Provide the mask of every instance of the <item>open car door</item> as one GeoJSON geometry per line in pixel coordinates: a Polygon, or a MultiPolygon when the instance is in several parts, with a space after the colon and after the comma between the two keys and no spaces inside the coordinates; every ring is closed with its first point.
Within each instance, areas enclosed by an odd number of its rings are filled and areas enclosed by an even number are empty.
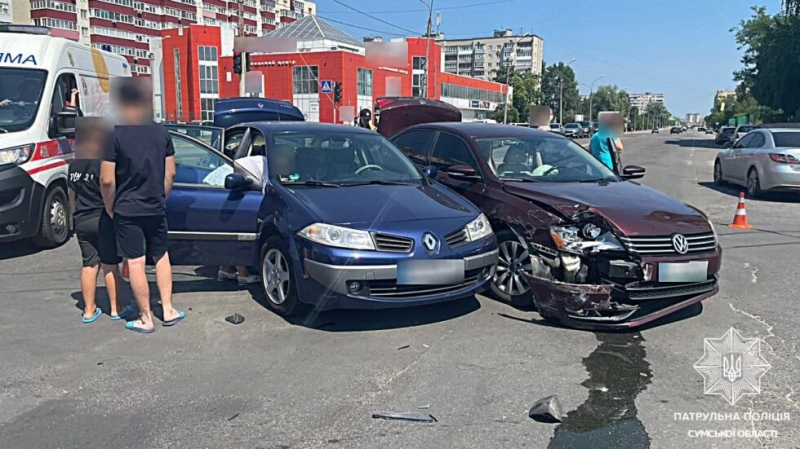
{"type": "Polygon", "coordinates": [[[407,97],[382,97],[377,100],[374,114],[379,133],[388,138],[413,125],[434,122],[462,122],[462,116],[461,111],[453,105],[437,100],[407,97]]]}
{"type": "Polygon", "coordinates": [[[223,152],[223,145],[225,137],[225,128],[203,125],[166,124],[164,126],[170,130],[193,138],[202,142],[220,152],[223,152]]]}
{"type": "Polygon", "coordinates": [[[221,153],[200,141],[172,130],[171,136],[175,150],[176,175],[172,191],[167,201],[167,212],[169,232],[169,252],[171,261],[176,265],[234,265],[251,266],[257,264],[258,252],[258,214],[264,197],[259,185],[247,172],[221,153]]]}

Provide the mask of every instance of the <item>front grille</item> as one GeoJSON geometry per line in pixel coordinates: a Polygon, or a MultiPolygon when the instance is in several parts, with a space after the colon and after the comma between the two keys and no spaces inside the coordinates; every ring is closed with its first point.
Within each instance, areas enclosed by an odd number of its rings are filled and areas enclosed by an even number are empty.
{"type": "Polygon", "coordinates": [[[0,207],[19,202],[19,198],[22,193],[22,189],[17,188],[15,189],[11,189],[4,191],[0,191],[0,207]]]}
{"type": "Polygon", "coordinates": [[[481,280],[487,276],[489,272],[486,267],[465,271],[465,279],[463,283],[452,285],[398,285],[395,280],[385,280],[367,281],[367,286],[370,296],[374,297],[393,298],[403,299],[401,298],[421,297],[452,292],[465,288],[481,280]]]}
{"type": "Polygon", "coordinates": [[[466,229],[463,228],[459,230],[451,233],[446,236],[445,240],[447,244],[450,248],[455,248],[462,245],[468,243],[468,237],[466,229]]]}
{"type": "MultiPolygon", "coordinates": [[[[680,255],[675,249],[672,242],[672,236],[659,236],[655,237],[620,237],[621,241],[631,252],[642,255],[660,256],[680,255]]],[[[716,239],[713,232],[699,234],[685,235],[688,243],[688,249],[687,254],[697,253],[709,251],[713,251],[717,245],[716,239]]]]}
{"type": "Polygon", "coordinates": [[[717,278],[712,278],[703,282],[687,284],[680,284],[676,285],[641,282],[637,282],[626,285],[625,290],[629,300],[634,301],[673,298],[691,296],[696,296],[713,290],[717,283],[717,278]]]}
{"type": "Polygon", "coordinates": [[[413,239],[402,237],[375,233],[373,236],[377,251],[391,252],[406,253],[411,252],[414,243],[413,239]]]}

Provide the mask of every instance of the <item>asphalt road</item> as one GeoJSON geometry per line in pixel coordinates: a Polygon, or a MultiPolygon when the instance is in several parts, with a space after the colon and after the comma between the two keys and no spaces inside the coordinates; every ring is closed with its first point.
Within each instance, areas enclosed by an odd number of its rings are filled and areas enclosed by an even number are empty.
{"type": "Polygon", "coordinates": [[[519,310],[483,297],[433,307],[379,312],[328,312],[292,324],[269,312],[248,291],[210,281],[213,269],[176,268],[175,303],[189,314],[184,323],[148,336],[134,334],[104,317],[90,326],[79,323],[79,251],[75,240],[56,250],[32,254],[24,244],[2,248],[0,266],[0,448],[318,448],[423,448],[550,447],[554,448],[691,447],[703,448],[798,447],[800,436],[800,372],[797,277],[797,257],[800,247],[800,196],[749,201],[747,211],[755,230],[735,231],[724,227],[733,218],[737,189],[718,189],[711,184],[714,147],[711,137],[690,132],[679,136],[645,134],[626,137],[623,163],[644,165],[648,171],[642,182],[705,210],[716,225],[725,251],[720,294],[686,313],[636,333],[602,334],[550,327],[534,311],[519,310]],[[720,397],[704,395],[702,378],[692,367],[703,354],[704,338],[719,338],[733,326],[746,338],[760,337],[762,354],[772,367],[761,379],[762,391],[731,406],[720,397]],[[526,414],[535,400],[556,393],[568,415],[561,426],[533,422],[526,414]],[[435,425],[371,419],[377,411],[431,413],[438,421],[435,425]],[[761,430],[759,437],[697,437],[693,430],[761,430]],[[790,416],[790,421],[746,421],[747,411],[790,416]],[[715,413],[719,419],[738,413],[739,420],[688,420],[689,413],[715,413]],[[223,321],[231,313],[241,313],[247,320],[238,326],[223,321]]]}

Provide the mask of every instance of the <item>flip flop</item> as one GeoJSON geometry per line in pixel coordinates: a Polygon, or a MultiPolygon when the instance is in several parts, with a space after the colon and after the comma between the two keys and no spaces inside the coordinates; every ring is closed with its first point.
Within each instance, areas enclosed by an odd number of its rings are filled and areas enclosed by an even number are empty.
{"type": "Polygon", "coordinates": [[[154,329],[146,329],[140,328],[135,326],[135,321],[130,321],[125,324],[125,328],[132,331],[139,333],[146,334],[152,333],[156,330],[154,329]]]}
{"type": "Polygon", "coordinates": [[[183,319],[187,316],[185,314],[183,311],[179,311],[178,316],[178,317],[172,320],[162,322],[162,326],[168,327],[173,326],[177,324],[183,319]]]}
{"type": "Polygon", "coordinates": [[[102,311],[99,307],[95,307],[95,311],[93,316],[87,319],[82,314],[81,322],[85,324],[89,324],[95,322],[99,317],[102,313],[102,311]]]}
{"type": "Polygon", "coordinates": [[[119,321],[124,319],[130,315],[134,312],[133,308],[130,306],[125,306],[125,307],[122,313],[116,316],[112,316],[109,318],[113,321],[119,321]]]}

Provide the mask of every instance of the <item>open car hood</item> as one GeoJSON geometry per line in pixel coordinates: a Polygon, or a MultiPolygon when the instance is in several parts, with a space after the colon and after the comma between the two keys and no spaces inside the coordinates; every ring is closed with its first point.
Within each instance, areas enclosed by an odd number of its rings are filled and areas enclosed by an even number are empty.
{"type": "Polygon", "coordinates": [[[504,189],[509,193],[532,201],[561,215],[566,219],[581,211],[591,210],[603,217],[627,236],[662,236],[676,233],[689,234],[712,232],[711,227],[707,219],[700,211],[665,194],[652,188],[631,182],[589,183],[535,183],[505,182],[504,189]]]}
{"type": "Polygon", "coordinates": [[[447,103],[435,100],[405,97],[382,97],[377,100],[375,107],[375,114],[378,119],[378,132],[387,138],[413,125],[436,122],[462,122],[462,115],[459,109],[447,103]]]}

